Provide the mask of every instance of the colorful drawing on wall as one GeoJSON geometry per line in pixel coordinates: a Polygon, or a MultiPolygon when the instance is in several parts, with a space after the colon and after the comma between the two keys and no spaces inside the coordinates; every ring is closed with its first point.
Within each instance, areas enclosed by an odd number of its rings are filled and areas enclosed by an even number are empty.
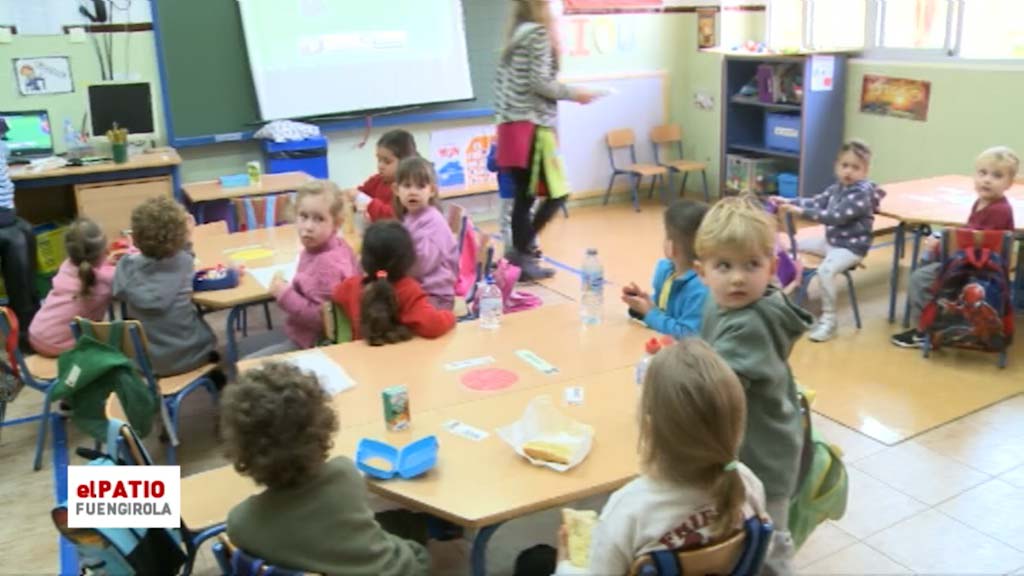
{"type": "Polygon", "coordinates": [[[68,57],[43,57],[41,58],[17,58],[13,60],[15,75],[21,95],[34,95],[68,93],[75,91],[70,68],[68,57]]]}
{"type": "Polygon", "coordinates": [[[564,0],[564,9],[565,13],[570,13],[584,11],[610,11],[620,9],[653,8],[661,8],[664,4],[663,0],[564,0]]]}
{"type": "Polygon", "coordinates": [[[715,10],[708,10],[700,9],[697,11],[698,17],[697,25],[698,29],[698,49],[711,48],[717,46],[717,41],[715,31],[715,10]]]}
{"type": "Polygon", "coordinates": [[[497,189],[496,174],[489,171],[486,165],[488,151],[495,137],[495,128],[491,125],[464,127],[433,131],[430,136],[430,154],[437,171],[439,187],[444,188],[489,186],[497,189]]]}
{"type": "Polygon", "coordinates": [[[926,121],[928,112],[930,97],[930,82],[892,77],[869,75],[865,75],[863,79],[860,112],[907,119],[918,121],[926,121]]]}

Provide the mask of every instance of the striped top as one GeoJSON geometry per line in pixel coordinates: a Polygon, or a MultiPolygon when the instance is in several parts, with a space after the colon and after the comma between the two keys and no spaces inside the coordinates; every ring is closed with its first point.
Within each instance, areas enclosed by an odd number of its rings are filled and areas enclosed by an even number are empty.
{"type": "Polygon", "coordinates": [[[10,177],[8,163],[9,151],[6,142],[0,142],[0,209],[14,210],[14,185],[10,177]]]}
{"type": "Polygon", "coordinates": [[[557,72],[551,40],[547,31],[543,26],[535,23],[523,23],[516,28],[511,41],[512,46],[507,55],[500,60],[497,70],[495,86],[495,105],[498,123],[528,121],[541,126],[555,128],[557,121],[557,100],[571,99],[573,93],[570,87],[557,81],[557,72]]]}

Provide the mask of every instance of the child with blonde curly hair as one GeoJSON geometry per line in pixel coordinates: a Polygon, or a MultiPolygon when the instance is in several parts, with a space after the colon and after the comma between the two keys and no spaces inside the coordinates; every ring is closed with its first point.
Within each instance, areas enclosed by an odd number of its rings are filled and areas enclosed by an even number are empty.
{"type": "Polygon", "coordinates": [[[113,296],[127,305],[128,318],[140,320],[143,324],[148,342],[148,350],[154,373],[160,377],[184,373],[217,360],[215,335],[192,303],[194,264],[190,233],[195,222],[182,206],[170,197],[160,196],[145,201],[134,209],[131,216],[132,236],[139,253],[126,255],[118,262],[113,281],[113,296]]]}
{"type": "Polygon", "coordinates": [[[322,574],[371,574],[384,576],[427,575],[431,565],[425,547],[384,531],[369,505],[365,480],[350,459],[344,456],[329,457],[339,422],[316,376],[287,363],[271,362],[242,374],[237,383],[224,390],[221,421],[227,455],[236,469],[267,489],[249,497],[229,512],[226,531],[234,544],[278,567],[322,574]]]}

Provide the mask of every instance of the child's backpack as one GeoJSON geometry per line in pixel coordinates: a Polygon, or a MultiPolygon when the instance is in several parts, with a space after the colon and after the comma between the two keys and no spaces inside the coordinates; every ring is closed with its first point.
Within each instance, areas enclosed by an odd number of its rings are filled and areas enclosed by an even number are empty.
{"type": "Polygon", "coordinates": [[[521,269],[502,258],[497,264],[492,273],[496,284],[501,291],[503,298],[503,313],[510,313],[537,308],[543,304],[542,300],[536,295],[524,292],[516,291],[515,287],[521,275],[521,269]]]}
{"type": "Polygon", "coordinates": [[[847,472],[841,458],[842,454],[839,448],[824,441],[812,428],[809,405],[805,394],[799,393],[804,430],[804,444],[801,460],[797,492],[791,500],[789,512],[789,529],[796,547],[801,546],[817,525],[828,519],[837,520],[843,517],[847,505],[849,484],[847,472]]]}
{"type": "Polygon", "coordinates": [[[1007,262],[1012,236],[1009,232],[957,229],[951,234],[948,229],[943,236],[943,254],[949,254],[947,248],[951,239],[956,242],[957,251],[945,259],[939,276],[933,285],[933,297],[923,310],[918,329],[926,335],[928,348],[937,349],[943,346],[950,346],[1002,353],[1011,344],[1014,328],[1014,312],[1011,300],[1007,262]]]}
{"type": "MultiPolygon", "coordinates": [[[[146,528],[69,528],[66,500],[52,510],[51,516],[58,531],[75,545],[82,573],[123,576],[140,575],[170,576],[178,573],[190,557],[194,557],[194,550],[186,529],[146,528]]],[[[106,452],[79,448],[77,455],[90,459],[89,466],[152,465],[152,460],[130,426],[112,418],[106,425],[106,452]]]]}
{"type": "Polygon", "coordinates": [[[106,402],[111,393],[115,393],[133,428],[144,437],[151,431],[153,417],[163,404],[154,391],[146,385],[133,362],[122,352],[123,322],[112,322],[108,342],[99,341],[87,322],[79,323],[82,331],[73,348],[61,354],[58,360],[58,379],[51,394],[54,400],[65,399],[72,409],[71,419],[77,427],[99,441],[103,441],[107,435],[106,402]]]}

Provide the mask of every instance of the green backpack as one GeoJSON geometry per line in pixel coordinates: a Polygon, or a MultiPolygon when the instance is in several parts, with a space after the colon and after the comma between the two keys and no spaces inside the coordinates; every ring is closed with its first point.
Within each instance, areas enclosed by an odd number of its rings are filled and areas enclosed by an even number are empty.
{"type": "Polygon", "coordinates": [[[112,322],[108,343],[97,340],[91,326],[85,323],[79,324],[82,331],[73,348],[61,354],[58,360],[58,379],[51,394],[54,400],[64,399],[70,406],[72,411],[71,419],[77,427],[99,441],[106,441],[108,425],[106,413],[106,403],[110,393],[116,393],[132,428],[143,437],[148,435],[152,427],[152,421],[160,406],[161,401],[142,379],[134,363],[123,354],[121,344],[124,331],[123,322],[112,322]]]}
{"type": "Polygon", "coordinates": [[[842,454],[838,447],[828,443],[812,429],[809,405],[803,393],[799,394],[804,424],[804,444],[797,492],[791,501],[789,513],[789,527],[795,546],[799,548],[818,524],[827,519],[838,520],[845,514],[848,498],[848,475],[841,458],[842,454]]]}

